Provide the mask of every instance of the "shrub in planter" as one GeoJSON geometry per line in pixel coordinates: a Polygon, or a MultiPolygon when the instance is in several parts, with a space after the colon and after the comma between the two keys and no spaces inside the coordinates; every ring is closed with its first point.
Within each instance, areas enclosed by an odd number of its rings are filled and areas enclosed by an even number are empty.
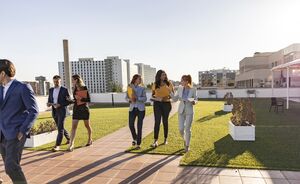
{"type": "Polygon", "coordinates": [[[30,136],[26,141],[24,146],[27,147],[36,147],[45,144],[55,141],[55,140],[57,136],[57,128],[55,122],[50,120],[48,120],[38,124],[38,126],[34,126],[30,131],[30,136]]]}
{"type": "Polygon", "coordinates": [[[30,131],[30,135],[35,135],[44,133],[53,131],[57,130],[57,127],[54,121],[50,120],[45,120],[47,121],[41,122],[38,126],[34,126],[30,131]]]}
{"type": "Polygon", "coordinates": [[[232,102],[233,104],[233,94],[231,92],[227,92],[224,97],[225,102],[224,104],[223,111],[226,112],[231,112],[233,107],[232,102]]]}
{"type": "Polygon", "coordinates": [[[256,121],[256,116],[251,102],[250,99],[234,99],[233,101],[233,105],[231,121],[229,123],[229,132],[230,134],[234,140],[247,141],[254,141],[255,139],[255,128],[254,124],[256,121]]]}
{"type": "Polygon", "coordinates": [[[223,105],[232,105],[233,101],[233,94],[231,92],[227,92],[224,96],[225,104],[223,105]]]}
{"type": "Polygon", "coordinates": [[[233,105],[232,114],[233,114],[231,118],[232,123],[237,126],[250,126],[256,122],[256,115],[254,111],[253,106],[250,100],[251,99],[234,99],[233,101],[233,105]]]}

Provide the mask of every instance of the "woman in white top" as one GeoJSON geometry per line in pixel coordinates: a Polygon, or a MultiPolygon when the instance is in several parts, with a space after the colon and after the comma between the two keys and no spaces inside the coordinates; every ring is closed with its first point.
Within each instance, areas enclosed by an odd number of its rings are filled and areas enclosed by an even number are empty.
{"type": "Polygon", "coordinates": [[[196,104],[197,100],[197,92],[196,88],[192,87],[192,79],[190,75],[183,75],[181,79],[181,84],[176,92],[177,93],[171,95],[174,102],[179,100],[180,102],[178,109],[178,113],[179,129],[180,133],[184,140],[185,151],[188,152],[189,150],[191,134],[191,125],[193,121],[194,113],[194,107],[192,107],[196,104]]]}

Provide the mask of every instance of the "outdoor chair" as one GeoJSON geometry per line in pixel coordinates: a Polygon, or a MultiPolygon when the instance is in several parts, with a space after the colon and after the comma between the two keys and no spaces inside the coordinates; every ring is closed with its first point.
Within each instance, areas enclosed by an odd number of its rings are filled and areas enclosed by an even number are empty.
{"type": "Polygon", "coordinates": [[[271,104],[269,109],[269,113],[271,110],[273,106],[274,108],[274,110],[277,114],[278,112],[278,108],[281,107],[283,113],[284,109],[284,101],[283,100],[279,100],[274,97],[272,97],[271,100],[271,104]]]}

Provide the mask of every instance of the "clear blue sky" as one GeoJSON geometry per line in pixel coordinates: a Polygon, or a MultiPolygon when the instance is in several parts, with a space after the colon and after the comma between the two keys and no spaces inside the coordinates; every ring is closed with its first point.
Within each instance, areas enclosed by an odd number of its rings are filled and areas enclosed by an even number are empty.
{"type": "Polygon", "coordinates": [[[35,76],[42,75],[48,78],[58,73],[58,61],[63,60],[62,39],[69,39],[70,47],[70,59],[75,60],[81,57],[93,57],[97,59],[103,59],[107,56],[119,56],[124,59],[129,58],[133,62],[141,62],[152,65],[158,69],[165,69],[171,79],[178,80],[182,74],[192,74],[194,81],[198,80],[197,71],[227,67],[233,69],[238,69],[238,64],[241,59],[247,56],[252,56],[255,51],[276,51],[293,43],[300,43],[300,21],[299,16],[300,4],[299,0],[169,0],[109,0],[105,1],[97,0],[50,0],[46,1],[36,0],[21,0],[17,1],[0,1],[0,58],[7,58],[13,61],[17,68],[17,79],[22,80],[34,80],[35,76]]]}

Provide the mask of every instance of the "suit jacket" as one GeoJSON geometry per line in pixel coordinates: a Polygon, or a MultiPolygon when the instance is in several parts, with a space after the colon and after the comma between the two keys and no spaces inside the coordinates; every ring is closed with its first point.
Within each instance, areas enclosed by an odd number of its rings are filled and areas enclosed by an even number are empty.
{"type": "Polygon", "coordinates": [[[28,135],[30,130],[34,123],[34,122],[38,115],[39,110],[38,109],[37,103],[35,98],[34,93],[30,85],[14,80],[8,90],[6,94],[5,99],[2,99],[3,93],[3,87],[0,88],[0,131],[4,136],[6,140],[11,140],[17,137],[18,132],[22,132],[25,136],[28,135]]]}
{"type": "MultiPolygon", "coordinates": [[[[180,86],[179,87],[175,94],[171,94],[172,100],[174,101],[178,101],[179,99],[180,103],[178,109],[178,113],[181,114],[185,112],[188,114],[192,114],[194,113],[194,109],[193,106],[192,101],[186,101],[182,99],[184,86],[180,86]]],[[[193,98],[193,100],[196,104],[197,100],[197,92],[196,88],[190,88],[188,96],[188,98],[193,98]]]]}
{"type": "MultiPolygon", "coordinates": [[[[145,111],[145,103],[147,100],[146,92],[145,88],[141,86],[137,86],[137,88],[136,86],[134,90],[133,88],[135,94],[137,98],[136,102],[134,103],[130,103],[129,110],[130,111],[132,111],[136,105],[139,111],[145,111]]],[[[129,101],[129,99],[127,91],[126,93],[126,98],[125,96],[126,101],[130,102],[129,101]]]]}
{"type": "MultiPolygon", "coordinates": [[[[67,100],[70,96],[68,91],[66,87],[61,86],[58,96],[57,103],[61,105],[62,106],[56,109],[52,106],[52,116],[55,117],[56,115],[56,113],[58,113],[63,116],[66,116],[66,112],[67,106],[71,103],[67,100]]],[[[55,88],[50,88],[49,90],[48,103],[54,103],[53,93],[54,89],[55,88]]]]}

